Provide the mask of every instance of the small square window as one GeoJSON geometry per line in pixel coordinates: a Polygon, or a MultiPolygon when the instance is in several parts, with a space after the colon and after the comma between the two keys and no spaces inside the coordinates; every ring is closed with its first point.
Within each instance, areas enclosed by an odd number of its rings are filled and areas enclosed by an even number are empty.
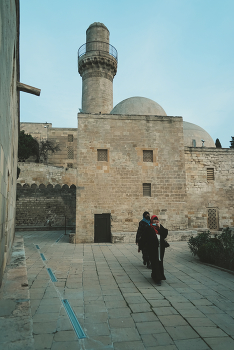
{"type": "Polygon", "coordinates": [[[74,159],[74,149],[71,147],[67,147],[67,158],[70,159],[74,159]]]}
{"type": "Polygon", "coordinates": [[[68,142],[73,142],[73,134],[68,134],[68,142]]]}
{"type": "Polygon", "coordinates": [[[151,183],[143,183],[143,196],[151,197],[151,183]]]}
{"type": "Polygon", "coordinates": [[[153,150],[143,150],[143,162],[153,162],[153,150]]]}
{"type": "Polygon", "coordinates": [[[108,154],[107,149],[98,149],[97,152],[97,160],[100,161],[106,161],[107,163],[108,159],[108,154]]]}
{"type": "Polygon", "coordinates": [[[207,180],[209,181],[210,180],[214,180],[214,168],[207,168],[207,180]]]}
{"type": "Polygon", "coordinates": [[[73,168],[73,163],[67,163],[67,168],[73,168]]]}

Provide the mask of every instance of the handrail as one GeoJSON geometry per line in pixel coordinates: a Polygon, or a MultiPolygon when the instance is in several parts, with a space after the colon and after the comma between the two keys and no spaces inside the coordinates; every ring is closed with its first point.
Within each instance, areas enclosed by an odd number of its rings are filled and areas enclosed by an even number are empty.
{"type": "Polygon", "coordinates": [[[109,44],[109,43],[98,41],[91,41],[93,42],[88,42],[82,45],[78,50],[78,59],[84,55],[89,52],[96,51],[105,52],[107,53],[116,59],[117,63],[118,61],[118,53],[115,47],[109,44]]]}

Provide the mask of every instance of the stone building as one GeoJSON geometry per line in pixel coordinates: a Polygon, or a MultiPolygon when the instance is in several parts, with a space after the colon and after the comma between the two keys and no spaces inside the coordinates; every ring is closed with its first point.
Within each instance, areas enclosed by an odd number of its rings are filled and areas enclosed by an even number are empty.
{"type": "Polygon", "coordinates": [[[77,142],[77,128],[53,128],[51,123],[20,123],[20,129],[25,131],[25,133],[30,134],[40,142],[49,139],[60,145],[60,151],[50,154],[46,163],[35,163],[35,159],[31,156],[27,161],[18,163],[20,169],[20,173],[17,182],[16,222],[16,226],[17,230],[28,229],[38,229],[47,226],[47,221],[55,229],[60,229],[66,225],[73,228],[75,226],[76,208],[76,164],[77,142]]]}
{"type": "Polygon", "coordinates": [[[9,6],[9,1],[5,0],[0,2],[1,25],[0,36],[0,70],[1,74],[0,85],[0,214],[0,286],[5,267],[10,254],[15,232],[15,213],[16,191],[17,165],[18,136],[19,104],[19,94],[17,91],[17,81],[19,81],[19,5],[18,1],[11,1],[11,6],[9,6]]]}
{"type": "Polygon", "coordinates": [[[202,128],[194,124],[183,121],[182,117],[167,116],[166,112],[158,103],[143,97],[134,97],[126,99],[113,108],[113,80],[117,70],[118,57],[116,49],[109,44],[109,31],[103,23],[92,23],[86,31],[86,44],[82,45],[78,52],[78,69],[82,79],[82,112],[78,114],[77,159],[77,198],[76,221],[76,242],[94,242],[115,241],[114,236],[126,241],[134,236],[140,219],[144,210],[148,210],[152,214],[159,215],[161,221],[172,232],[194,230],[209,228],[215,230],[234,225],[234,149],[217,149],[210,135],[202,128]]]}
{"type": "Polygon", "coordinates": [[[20,122],[20,130],[24,130],[26,134],[31,134],[39,142],[43,140],[49,140],[59,145],[60,151],[58,151],[53,154],[49,153],[48,158],[48,164],[54,166],[62,167],[67,168],[76,168],[77,148],[77,128],[56,128],[52,127],[52,123],[42,123],[20,122]]]}
{"type": "Polygon", "coordinates": [[[2,282],[2,277],[8,260],[10,256],[15,234],[16,191],[17,170],[18,150],[18,143],[19,123],[20,115],[19,111],[20,91],[30,93],[39,96],[40,90],[31,86],[24,84],[20,82],[19,49],[19,0],[2,0],[0,3],[0,70],[1,74],[0,85],[0,214],[0,286],[2,282]]]}

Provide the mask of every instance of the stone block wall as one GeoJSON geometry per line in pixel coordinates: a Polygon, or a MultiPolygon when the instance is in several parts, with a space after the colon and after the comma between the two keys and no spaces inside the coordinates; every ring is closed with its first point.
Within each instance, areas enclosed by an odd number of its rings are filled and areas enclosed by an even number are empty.
{"type": "Polygon", "coordinates": [[[18,142],[19,110],[19,92],[17,92],[17,81],[19,81],[19,1],[2,0],[0,3],[0,70],[1,74],[0,83],[0,286],[2,279],[3,273],[8,259],[10,255],[15,232],[15,217],[16,195],[17,162],[18,142]]]}
{"type": "Polygon", "coordinates": [[[185,147],[185,161],[187,184],[188,212],[188,217],[189,227],[193,229],[208,227],[208,209],[212,208],[216,209],[218,224],[218,229],[234,226],[234,149],[225,149],[209,148],[203,147],[199,148],[185,147]],[[214,180],[207,180],[207,168],[214,168],[214,180]]]}
{"type": "Polygon", "coordinates": [[[101,71],[98,77],[92,76],[92,71],[90,74],[90,78],[88,72],[85,76],[85,80],[83,77],[82,84],[82,109],[87,112],[95,112],[99,111],[101,113],[109,113],[113,108],[113,84],[112,80],[107,79],[105,76],[105,71],[101,71]]]}
{"type": "Polygon", "coordinates": [[[76,211],[76,186],[72,185],[72,186],[65,185],[61,186],[58,184],[54,186],[50,184],[46,186],[43,183],[38,186],[35,184],[30,185],[26,184],[22,185],[17,183],[16,222],[16,226],[45,226],[49,220],[52,227],[60,226],[64,226],[65,222],[65,215],[67,220],[66,225],[75,227],[76,211]]]}
{"type": "Polygon", "coordinates": [[[79,114],[78,140],[77,205],[76,234],[77,242],[92,242],[94,238],[94,214],[111,213],[111,232],[136,232],[138,223],[142,218],[142,213],[146,210],[159,215],[162,223],[172,230],[182,230],[187,228],[186,195],[186,186],[182,118],[178,117],[138,116],[79,114]],[[108,155],[108,161],[97,161],[97,149],[107,149],[108,155]],[[153,162],[143,162],[143,150],[153,150],[153,162]],[[143,183],[151,183],[151,197],[143,197],[143,183]]]}
{"type": "MultiPolygon", "coordinates": [[[[48,165],[59,166],[66,168],[76,168],[77,148],[77,128],[53,128],[51,123],[31,123],[21,122],[20,125],[20,130],[24,130],[26,134],[30,134],[40,142],[41,140],[45,140],[47,139],[59,144],[60,149],[61,150],[49,155],[48,160],[48,165]]],[[[32,160],[29,161],[32,162],[32,160]]]]}
{"type": "Polygon", "coordinates": [[[69,168],[59,167],[48,165],[35,163],[31,163],[19,162],[18,166],[20,169],[20,174],[17,183],[22,185],[26,184],[30,185],[34,184],[38,185],[43,184],[46,186],[50,184],[54,185],[58,184],[62,186],[66,184],[66,185],[70,186],[72,185],[76,185],[76,169],[69,168]]]}

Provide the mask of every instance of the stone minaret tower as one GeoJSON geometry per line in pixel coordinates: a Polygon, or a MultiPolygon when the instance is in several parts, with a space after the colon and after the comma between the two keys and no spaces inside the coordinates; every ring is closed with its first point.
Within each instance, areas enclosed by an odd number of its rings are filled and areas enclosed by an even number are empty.
{"type": "Polygon", "coordinates": [[[78,53],[78,70],[82,78],[82,111],[85,113],[96,113],[109,114],[113,107],[113,79],[117,71],[117,50],[109,44],[109,31],[105,25],[99,22],[95,22],[89,26],[86,32],[86,43],[79,48],[78,53]]]}

